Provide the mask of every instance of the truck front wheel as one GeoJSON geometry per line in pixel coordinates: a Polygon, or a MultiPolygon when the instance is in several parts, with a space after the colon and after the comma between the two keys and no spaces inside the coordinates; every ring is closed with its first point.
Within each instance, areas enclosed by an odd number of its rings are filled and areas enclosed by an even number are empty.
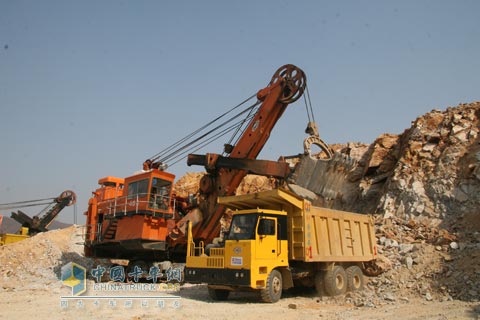
{"type": "Polygon", "coordinates": [[[223,301],[227,300],[230,292],[229,290],[222,289],[218,289],[208,288],[208,292],[211,299],[218,301],[223,301]]]}
{"type": "Polygon", "coordinates": [[[266,288],[261,290],[261,298],[263,302],[271,303],[276,302],[281,298],[282,292],[282,277],[281,273],[277,270],[273,270],[268,277],[266,285],[266,288]]]}
{"type": "Polygon", "coordinates": [[[345,269],[341,266],[337,265],[331,270],[326,271],[324,280],[325,290],[328,295],[333,296],[340,295],[346,293],[347,289],[347,279],[345,269]]]}

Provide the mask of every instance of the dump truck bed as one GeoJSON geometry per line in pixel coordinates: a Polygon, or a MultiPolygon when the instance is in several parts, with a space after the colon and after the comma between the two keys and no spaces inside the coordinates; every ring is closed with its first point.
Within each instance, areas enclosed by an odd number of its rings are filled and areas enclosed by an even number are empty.
{"type": "Polygon", "coordinates": [[[294,260],[327,262],[331,261],[340,262],[354,262],[369,261],[375,259],[375,242],[373,221],[370,216],[316,207],[312,207],[302,211],[293,216],[288,219],[291,239],[290,244],[290,259],[294,260]]]}
{"type": "Polygon", "coordinates": [[[288,191],[280,189],[276,189],[253,194],[218,198],[220,203],[230,208],[239,210],[257,208],[275,210],[282,210],[287,212],[287,217],[289,244],[289,260],[312,262],[363,262],[375,259],[376,253],[374,227],[373,219],[370,215],[360,214],[336,210],[312,206],[310,202],[288,191]]]}

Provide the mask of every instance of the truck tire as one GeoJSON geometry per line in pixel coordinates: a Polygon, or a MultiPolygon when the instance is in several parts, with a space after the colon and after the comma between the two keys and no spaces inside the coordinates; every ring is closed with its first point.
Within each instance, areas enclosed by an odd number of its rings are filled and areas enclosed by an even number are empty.
{"type": "Polygon", "coordinates": [[[321,272],[317,272],[315,275],[314,279],[314,283],[316,291],[319,297],[322,296],[326,295],[325,288],[324,278],[324,274],[321,272]]]}
{"type": "Polygon", "coordinates": [[[218,289],[208,288],[209,297],[216,301],[223,301],[227,300],[230,292],[229,290],[222,289],[218,289]]]}
{"type": "Polygon", "coordinates": [[[277,270],[273,270],[270,274],[267,279],[266,288],[261,290],[260,294],[262,302],[270,303],[277,302],[281,298],[283,285],[282,282],[282,277],[281,273],[277,270]]]}
{"type": "Polygon", "coordinates": [[[362,290],[364,286],[364,282],[363,273],[360,267],[356,266],[351,266],[346,269],[347,281],[347,290],[350,291],[355,291],[362,290]]]}
{"type": "Polygon", "coordinates": [[[326,293],[330,296],[334,296],[338,295],[345,294],[347,290],[347,278],[345,270],[342,266],[337,265],[331,270],[325,272],[324,282],[325,288],[326,293]]]}

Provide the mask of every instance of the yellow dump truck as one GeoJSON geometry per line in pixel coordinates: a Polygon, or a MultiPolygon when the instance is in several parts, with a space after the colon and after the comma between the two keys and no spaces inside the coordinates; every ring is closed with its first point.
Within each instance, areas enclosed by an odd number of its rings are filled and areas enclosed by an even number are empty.
{"type": "Polygon", "coordinates": [[[364,284],[363,275],[364,264],[373,261],[376,256],[376,250],[373,218],[368,215],[358,214],[312,206],[311,202],[285,190],[275,189],[268,191],[246,195],[223,197],[219,198],[219,204],[234,210],[230,227],[222,244],[205,246],[203,242],[196,243],[192,237],[191,227],[188,228],[188,244],[185,271],[185,281],[191,283],[207,283],[210,296],[216,300],[226,300],[231,291],[242,290],[255,290],[260,292],[261,299],[265,302],[277,302],[281,297],[282,291],[297,285],[315,286],[319,294],[338,295],[343,293],[362,289],[364,284]]]}

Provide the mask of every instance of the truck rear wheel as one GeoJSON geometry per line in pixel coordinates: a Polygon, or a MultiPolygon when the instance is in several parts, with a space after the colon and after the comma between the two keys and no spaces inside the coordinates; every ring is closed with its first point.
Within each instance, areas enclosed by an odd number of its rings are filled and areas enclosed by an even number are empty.
{"type": "Polygon", "coordinates": [[[324,279],[325,290],[328,295],[333,296],[340,295],[346,293],[347,289],[347,278],[345,270],[342,266],[337,265],[331,270],[326,271],[324,279]]]}
{"type": "Polygon", "coordinates": [[[282,277],[281,273],[277,270],[273,270],[270,274],[267,279],[266,288],[261,290],[260,294],[262,302],[270,303],[277,302],[281,298],[283,285],[282,282],[282,277]]]}
{"type": "Polygon", "coordinates": [[[348,291],[357,291],[363,289],[364,285],[364,282],[363,273],[360,267],[356,266],[351,266],[346,269],[347,281],[347,287],[348,291]]]}
{"type": "Polygon", "coordinates": [[[227,300],[230,292],[229,290],[222,289],[218,289],[208,288],[208,292],[211,299],[218,301],[223,301],[227,300]]]}

